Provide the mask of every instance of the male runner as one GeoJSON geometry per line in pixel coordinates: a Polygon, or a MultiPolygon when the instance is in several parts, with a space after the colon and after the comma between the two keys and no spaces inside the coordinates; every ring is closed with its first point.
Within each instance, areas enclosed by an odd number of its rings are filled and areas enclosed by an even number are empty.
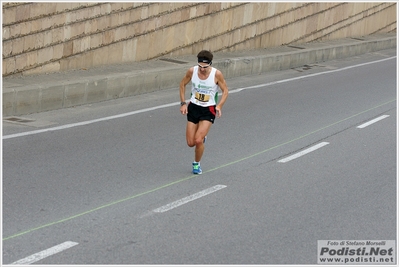
{"type": "Polygon", "coordinates": [[[213,55],[210,51],[203,50],[197,54],[198,62],[198,66],[192,67],[188,70],[180,83],[180,96],[181,104],[180,111],[183,115],[187,114],[186,140],[189,147],[195,147],[195,152],[194,161],[192,164],[192,170],[193,174],[201,174],[202,170],[200,165],[200,161],[204,151],[204,145],[206,137],[210,128],[214,122],[215,117],[220,118],[222,114],[222,108],[228,96],[228,89],[223,74],[215,68],[211,67],[212,63],[213,55]],[[192,85],[190,103],[185,103],[185,86],[191,81],[192,85]],[[218,88],[220,88],[223,94],[218,104],[218,88]]]}

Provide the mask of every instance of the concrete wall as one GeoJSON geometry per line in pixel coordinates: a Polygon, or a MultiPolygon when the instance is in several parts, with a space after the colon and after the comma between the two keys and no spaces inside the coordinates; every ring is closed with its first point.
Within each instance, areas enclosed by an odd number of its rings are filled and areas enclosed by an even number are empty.
{"type": "Polygon", "coordinates": [[[337,39],[347,37],[359,37],[377,33],[396,32],[396,3],[392,2],[345,3],[341,2],[302,3],[245,3],[235,2],[209,3],[183,2],[165,3],[131,2],[113,3],[96,2],[78,3],[19,2],[2,4],[3,22],[3,76],[18,74],[28,75],[95,67],[105,65],[148,60],[163,56],[170,57],[195,54],[202,49],[209,49],[215,52],[235,51],[273,47],[284,45],[337,39]]]}

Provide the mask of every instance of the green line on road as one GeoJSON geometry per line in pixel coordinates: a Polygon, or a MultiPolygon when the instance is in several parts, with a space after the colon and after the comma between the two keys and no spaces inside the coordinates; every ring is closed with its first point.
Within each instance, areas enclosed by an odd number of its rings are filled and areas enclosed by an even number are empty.
{"type": "MultiPolygon", "coordinates": [[[[99,210],[105,208],[148,194],[182,182],[199,176],[197,175],[192,175],[187,177],[164,185],[129,197],[109,203],[87,211],[53,222],[34,228],[24,231],[2,239],[4,241],[18,237],[44,228],[68,221],[82,216],[99,210]]],[[[311,132],[288,141],[269,148],[267,149],[237,160],[214,168],[203,172],[204,174],[215,171],[222,168],[229,166],[233,164],[241,162],[260,155],[282,146],[283,146],[301,139],[333,126],[355,117],[375,109],[396,101],[396,99],[391,100],[346,118],[323,127],[311,132]]]]}

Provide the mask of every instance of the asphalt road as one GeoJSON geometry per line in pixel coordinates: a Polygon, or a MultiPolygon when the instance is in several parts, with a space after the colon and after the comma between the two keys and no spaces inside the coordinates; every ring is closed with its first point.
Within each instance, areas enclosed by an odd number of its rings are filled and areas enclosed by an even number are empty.
{"type": "Polygon", "coordinates": [[[22,124],[3,122],[3,263],[62,264],[317,264],[317,240],[396,240],[396,140],[396,85],[396,50],[385,51],[283,71],[227,80],[231,93],[223,110],[223,116],[215,122],[208,137],[202,162],[203,174],[198,176],[190,174],[194,151],[185,144],[185,117],[179,113],[178,88],[140,96],[62,110],[24,116],[34,121],[22,124]]]}

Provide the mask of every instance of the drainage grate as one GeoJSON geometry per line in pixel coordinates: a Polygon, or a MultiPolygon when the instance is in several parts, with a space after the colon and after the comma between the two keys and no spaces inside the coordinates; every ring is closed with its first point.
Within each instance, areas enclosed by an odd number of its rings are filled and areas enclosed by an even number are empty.
{"type": "Polygon", "coordinates": [[[292,68],[290,69],[295,70],[299,72],[302,72],[306,70],[313,69],[311,68],[318,65],[312,65],[314,66],[310,65],[304,65],[301,67],[296,68],[292,68]]]}
{"type": "Polygon", "coordinates": [[[312,66],[306,65],[304,65],[303,68],[303,70],[308,70],[312,68],[312,66]]]}
{"type": "Polygon", "coordinates": [[[33,122],[36,120],[26,118],[18,117],[5,117],[7,118],[3,118],[3,122],[4,121],[19,123],[26,123],[33,122]]]}
{"type": "Polygon", "coordinates": [[[182,64],[187,64],[188,62],[181,61],[173,59],[165,58],[161,58],[160,60],[173,63],[182,64]]]}

